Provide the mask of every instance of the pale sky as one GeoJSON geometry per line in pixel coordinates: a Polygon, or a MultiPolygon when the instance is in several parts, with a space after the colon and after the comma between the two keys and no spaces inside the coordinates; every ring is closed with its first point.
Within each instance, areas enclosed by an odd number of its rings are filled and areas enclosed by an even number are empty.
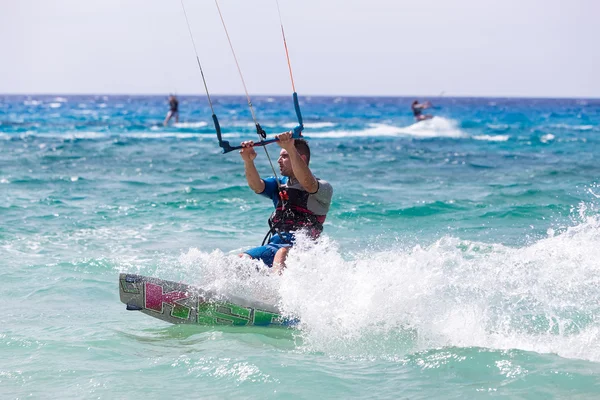
{"type": "MultiPolygon", "coordinates": [[[[299,95],[351,95],[420,96],[445,94],[452,96],[600,97],[600,0],[435,0],[423,1],[387,0],[279,0],[297,89],[299,95]]],[[[107,94],[205,94],[179,0],[0,0],[0,93],[107,94]]],[[[291,88],[275,0],[219,0],[220,4],[250,95],[289,95],[291,88]]],[[[213,0],[184,0],[200,58],[211,94],[243,94],[243,88],[213,0]]]]}

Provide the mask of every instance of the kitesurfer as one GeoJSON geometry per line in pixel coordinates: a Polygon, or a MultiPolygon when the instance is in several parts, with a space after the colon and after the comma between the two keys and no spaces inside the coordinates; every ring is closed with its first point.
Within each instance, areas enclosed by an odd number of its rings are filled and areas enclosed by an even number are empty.
{"type": "Polygon", "coordinates": [[[302,139],[294,139],[292,131],[276,135],[277,142],[281,148],[278,160],[280,171],[283,178],[279,179],[279,185],[276,177],[261,179],[254,162],[257,155],[252,141],[242,142],[241,156],[244,162],[246,179],[249,186],[254,192],[272,200],[276,209],[269,219],[270,230],[262,246],[253,248],[240,255],[262,260],[268,266],[275,272],[281,273],[285,265],[285,259],[295,240],[294,233],[301,229],[305,230],[310,237],[316,238],[321,233],[325,219],[330,207],[333,189],[330,183],[314,176],[309,168],[310,156],[310,149],[307,142],[302,139]]]}
{"type": "Polygon", "coordinates": [[[416,120],[421,121],[433,118],[433,115],[428,114],[424,114],[422,113],[424,109],[430,108],[431,106],[430,102],[420,103],[416,100],[414,100],[411,106],[412,111],[416,120]]]}
{"type": "Polygon", "coordinates": [[[169,97],[169,111],[163,123],[164,126],[167,126],[168,123],[172,117],[175,117],[175,122],[177,123],[179,122],[178,101],[176,97],[177,96],[171,95],[169,97]]]}

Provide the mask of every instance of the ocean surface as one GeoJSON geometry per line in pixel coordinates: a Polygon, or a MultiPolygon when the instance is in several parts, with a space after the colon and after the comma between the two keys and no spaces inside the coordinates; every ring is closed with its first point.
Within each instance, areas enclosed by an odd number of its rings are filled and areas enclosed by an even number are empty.
{"type": "MultiPolygon", "coordinates": [[[[166,128],[160,126],[168,109],[167,96],[0,96],[0,327],[0,398],[122,399],[225,398],[463,399],[467,398],[600,399],[600,99],[431,98],[433,119],[415,124],[409,109],[412,98],[342,97],[307,97],[300,94],[306,136],[312,148],[311,170],[334,186],[334,197],[323,236],[317,243],[301,242],[290,254],[287,271],[280,277],[256,270],[256,261],[238,259],[237,253],[262,242],[272,204],[247,188],[239,154],[220,154],[206,98],[180,96],[181,122],[166,128]],[[189,283],[219,292],[269,301],[301,321],[297,329],[173,326],[137,312],[126,311],[118,296],[118,273],[131,272],[189,283]]],[[[227,140],[233,144],[257,138],[244,97],[216,97],[214,106],[227,140]]],[[[271,136],[296,125],[291,96],[253,98],[257,119],[271,136]]],[[[257,167],[264,177],[273,175],[263,150],[258,150],[257,167]]],[[[280,148],[271,144],[267,149],[275,160],[280,148]]]]}

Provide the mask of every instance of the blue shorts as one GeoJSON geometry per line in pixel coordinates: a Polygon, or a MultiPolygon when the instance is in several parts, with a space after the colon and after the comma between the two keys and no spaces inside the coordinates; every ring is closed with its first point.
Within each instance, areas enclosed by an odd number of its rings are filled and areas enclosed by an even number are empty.
{"type": "Polygon", "coordinates": [[[263,261],[268,267],[272,267],[275,255],[279,249],[288,247],[292,247],[293,242],[294,238],[293,234],[289,233],[282,233],[283,239],[277,234],[273,235],[269,241],[265,246],[261,246],[250,249],[243,253],[250,255],[254,259],[259,259],[263,261]]]}

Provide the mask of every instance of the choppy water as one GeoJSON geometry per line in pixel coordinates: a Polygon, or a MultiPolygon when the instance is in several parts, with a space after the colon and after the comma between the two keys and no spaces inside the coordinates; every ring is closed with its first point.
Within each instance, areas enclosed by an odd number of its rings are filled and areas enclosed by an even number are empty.
{"type": "MultiPolygon", "coordinates": [[[[478,398],[492,395],[517,398],[597,398],[600,394],[600,190],[600,100],[487,99],[433,98],[435,119],[417,124],[411,118],[408,98],[301,97],[314,172],[334,185],[334,201],[321,242],[314,246],[302,242],[290,255],[289,268],[281,278],[255,273],[252,262],[236,259],[237,252],[262,241],[271,204],[246,187],[238,154],[220,155],[205,98],[181,97],[181,123],[167,129],[159,126],[167,109],[166,98],[113,96],[0,96],[0,295],[4,304],[0,316],[0,394],[2,398],[162,398],[180,396],[196,398],[478,398]],[[228,293],[267,299],[301,320],[300,330],[241,328],[214,329],[172,326],[138,313],[127,312],[118,299],[117,276],[124,271],[179,280],[228,293]]],[[[244,98],[217,96],[215,107],[228,141],[256,138],[244,98]]],[[[291,98],[254,98],[259,120],[268,132],[278,132],[295,126],[291,98]]],[[[263,154],[259,153],[258,168],[266,177],[270,171],[263,154]]]]}

